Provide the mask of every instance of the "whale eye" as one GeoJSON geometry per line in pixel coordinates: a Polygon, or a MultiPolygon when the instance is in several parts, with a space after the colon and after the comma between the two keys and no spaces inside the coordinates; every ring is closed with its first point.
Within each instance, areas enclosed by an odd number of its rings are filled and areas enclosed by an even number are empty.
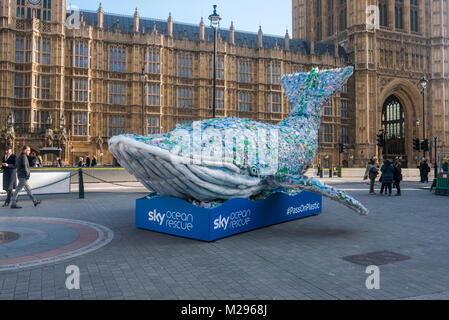
{"type": "Polygon", "coordinates": [[[258,174],[258,168],[256,166],[252,166],[250,169],[250,174],[253,176],[257,176],[258,174]]]}

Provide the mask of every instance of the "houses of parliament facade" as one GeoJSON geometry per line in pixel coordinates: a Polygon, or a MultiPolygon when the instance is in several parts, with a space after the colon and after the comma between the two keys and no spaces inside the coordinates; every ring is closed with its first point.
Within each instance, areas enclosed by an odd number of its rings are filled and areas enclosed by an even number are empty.
{"type": "MultiPolygon", "coordinates": [[[[37,152],[50,149],[60,150],[64,165],[71,165],[86,153],[97,156],[101,165],[110,165],[114,160],[107,150],[108,140],[115,135],[125,133],[151,134],[169,131],[178,125],[212,117],[213,75],[213,31],[202,18],[197,25],[174,22],[170,13],[166,20],[141,18],[136,8],[134,15],[107,14],[101,4],[96,12],[81,10],[67,11],[65,0],[0,0],[0,147],[10,143],[17,153],[22,145],[28,144],[37,152]]],[[[324,167],[337,166],[339,161],[345,167],[364,166],[367,160],[380,154],[376,142],[378,130],[385,129],[388,144],[384,152],[391,156],[400,156],[406,165],[415,166],[418,153],[412,147],[412,138],[422,138],[422,98],[417,84],[424,74],[430,81],[425,95],[426,138],[439,137],[441,147],[449,146],[448,56],[447,2],[443,0],[391,0],[387,1],[329,0],[293,0],[293,35],[278,36],[264,35],[261,27],[256,33],[237,31],[233,25],[220,27],[217,48],[217,83],[216,116],[245,118],[264,122],[277,123],[289,115],[291,108],[283,94],[280,79],[286,73],[309,71],[312,67],[331,68],[354,65],[356,72],[340,92],[325,105],[319,138],[320,146],[316,161],[324,167]],[[366,26],[366,3],[380,7],[380,27],[373,29],[366,26]],[[339,143],[346,145],[345,153],[339,154],[339,143]]]]}

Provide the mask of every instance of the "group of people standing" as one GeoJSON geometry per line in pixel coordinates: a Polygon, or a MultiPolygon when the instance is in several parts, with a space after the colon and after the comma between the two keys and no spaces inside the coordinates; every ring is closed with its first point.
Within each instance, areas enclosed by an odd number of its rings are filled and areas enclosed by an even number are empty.
{"type": "Polygon", "coordinates": [[[18,209],[22,208],[17,205],[18,194],[24,189],[25,189],[28,195],[33,202],[34,206],[40,205],[41,201],[35,198],[28,183],[30,176],[30,167],[31,167],[29,159],[31,151],[30,147],[28,146],[23,147],[22,152],[19,157],[14,154],[11,147],[7,146],[5,149],[5,154],[2,159],[1,164],[3,175],[3,188],[7,193],[7,197],[3,206],[4,207],[8,207],[11,201],[11,209],[18,209]]]}
{"type": "Polygon", "coordinates": [[[28,159],[30,167],[35,168],[39,168],[43,166],[43,160],[41,155],[37,155],[35,152],[31,152],[27,157],[28,157],[28,159]]]}
{"type": "Polygon", "coordinates": [[[93,156],[92,159],[90,158],[89,153],[86,153],[86,160],[84,163],[84,158],[82,157],[79,158],[78,167],[98,167],[98,162],[96,156],[93,156]]]}
{"type": "Polygon", "coordinates": [[[368,165],[364,178],[365,180],[369,178],[370,182],[370,194],[375,195],[374,185],[377,177],[380,173],[381,175],[379,181],[381,184],[380,195],[387,195],[392,196],[393,185],[397,191],[396,196],[401,196],[401,190],[400,185],[403,178],[402,173],[402,169],[400,160],[396,158],[393,162],[389,159],[386,159],[383,164],[379,172],[378,166],[376,166],[375,162],[372,158],[368,165]]]}

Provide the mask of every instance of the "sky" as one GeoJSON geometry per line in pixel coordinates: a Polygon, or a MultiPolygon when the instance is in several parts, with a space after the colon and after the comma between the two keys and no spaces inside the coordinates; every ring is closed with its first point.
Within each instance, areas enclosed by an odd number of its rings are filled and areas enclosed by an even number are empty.
{"type": "MultiPolygon", "coordinates": [[[[170,11],[175,22],[199,24],[203,15],[206,25],[209,25],[208,17],[213,11],[212,4],[218,4],[217,11],[222,17],[221,27],[228,29],[233,20],[236,30],[254,32],[259,31],[259,24],[265,34],[284,36],[287,28],[291,37],[292,33],[291,29],[292,19],[292,0],[174,0],[101,0],[104,12],[128,15],[132,16],[137,6],[141,17],[153,18],[166,20],[170,11]]],[[[96,10],[98,9],[99,0],[66,0],[67,6],[71,4],[81,9],[96,10]]]]}

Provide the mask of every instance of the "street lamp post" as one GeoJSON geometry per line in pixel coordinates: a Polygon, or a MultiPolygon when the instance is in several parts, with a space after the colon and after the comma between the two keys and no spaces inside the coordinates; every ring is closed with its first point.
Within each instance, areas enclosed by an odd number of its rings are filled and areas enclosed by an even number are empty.
{"type": "Polygon", "coordinates": [[[437,148],[438,138],[436,137],[434,137],[434,164],[435,162],[434,167],[435,165],[434,169],[435,179],[437,178],[438,174],[438,165],[437,152],[437,148]]]}
{"type": "MultiPolygon", "coordinates": [[[[421,89],[422,98],[423,116],[423,125],[423,141],[426,140],[426,131],[425,104],[425,89],[426,89],[428,84],[428,80],[427,80],[424,75],[419,82],[419,86],[421,89]]],[[[423,157],[426,158],[426,150],[423,150],[423,157]]]]}
{"type": "Polygon", "coordinates": [[[211,27],[213,28],[214,32],[214,44],[213,65],[213,117],[215,120],[216,114],[216,68],[217,56],[216,58],[217,52],[217,43],[218,29],[222,18],[221,17],[216,11],[217,5],[213,5],[214,11],[209,17],[209,19],[211,23],[211,27]]]}
{"type": "Polygon", "coordinates": [[[146,134],[146,128],[145,113],[146,115],[145,108],[145,95],[146,83],[147,77],[145,73],[145,65],[142,69],[141,77],[142,83],[142,136],[145,136],[146,134]]]}

